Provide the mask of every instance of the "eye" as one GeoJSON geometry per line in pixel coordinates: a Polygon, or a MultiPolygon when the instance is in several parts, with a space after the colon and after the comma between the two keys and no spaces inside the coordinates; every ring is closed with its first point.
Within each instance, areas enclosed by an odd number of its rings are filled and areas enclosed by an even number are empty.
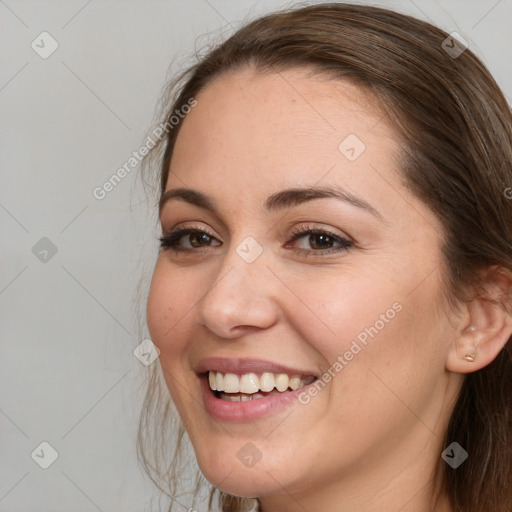
{"type": "MultiPolygon", "coordinates": [[[[291,248],[304,255],[319,255],[346,251],[354,245],[351,241],[325,229],[313,228],[309,226],[305,226],[296,229],[292,234],[290,241],[285,244],[285,248],[291,248]]],[[[166,234],[160,238],[160,244],[162,249],[169,249],[176,253],[183,252],[192,252],[202,249],[223,245],[212,234],[204,230],[196,228],[186,227],[166,234]]]]}
{"type": "Polygon", "coordinates": [[[162,249],[170,249],[175,252],[192,251],[198,249],[221,245],[221,243],[212,235],[206,231],[195,228],[183,228],[170,233],[166,234],[160,238],[160,245],[162,249]]]}
{"type": "Polygon", "coordinates": [[[354,246],[351,241],[325,229],[312,228],[308,226],[304,226],[295,230],[290,241],[284,247],[289,248],[291,242],[298,242],[295,246],[298,251],[305,254],[324,254],[345,251],[354,246]]]}

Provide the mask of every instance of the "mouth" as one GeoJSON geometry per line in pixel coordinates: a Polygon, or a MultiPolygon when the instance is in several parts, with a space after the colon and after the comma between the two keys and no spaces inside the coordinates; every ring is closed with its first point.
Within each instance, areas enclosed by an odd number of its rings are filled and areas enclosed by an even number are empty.
{"type": "Polygon", "coordinates": [[[280,364],[262,360],[248,359],[208,358],[199,362],[195,369],[196,373],[199,378],[205,410],[217,422],[228,422],[243,423],[265,418],[299,402],[301,393],[305,392],[309,386],[313,386],[319,378],[311,372],[284,366],[280,364]]]}
{"type": "Polygon", "coordinates": [[[237,374],[233,373],[223,373],[218,371],[210,370],[207,373],[209,388],[217,399],[233,402],[245,402],[253,400],[263,399],[270,396],[277,396],[294,391],[300,390],[315,381],[317,377],[297,374],[277,373],[270,372],[237,374]]]}

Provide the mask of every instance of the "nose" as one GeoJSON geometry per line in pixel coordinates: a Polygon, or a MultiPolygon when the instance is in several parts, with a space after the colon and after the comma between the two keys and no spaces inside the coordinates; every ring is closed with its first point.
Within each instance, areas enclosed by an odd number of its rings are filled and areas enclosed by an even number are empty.
{"type": "Polygon", "coordinates": [[[234,248],[224,258],[222,264],[217,267],[216,278],[208,290],[199,301],[197,311],[199,323],[205,327],[217,336],[226,339],[233,339],[243,335],[250,331],[269,328],[277,322],[279,317],[278,301],[276,295],[279,289],[279,282],[267,266],[263,254],[255,261],[248,263],[241,258],[234,248]]]}

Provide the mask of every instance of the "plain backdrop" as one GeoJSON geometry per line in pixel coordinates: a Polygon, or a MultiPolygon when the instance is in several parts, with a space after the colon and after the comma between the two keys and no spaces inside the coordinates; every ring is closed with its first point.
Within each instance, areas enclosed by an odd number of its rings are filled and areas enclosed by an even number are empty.
{"type": "MultiPolygon", "coordinates": [[[[100,200],[92,194],[139,148],[153,122],[157,99],[168,77],[193,61],[195,50],[239,27],[241,23],[271,10],[293,5],[291,1],[207,0],[104,1],[100,0],[0,0],[0,144],[1,166],[0,203],[1,242],[0,291],[0,512],[118,511],[135,512],[158,510],[158,493],[140,471],[135,454],[136,433],[147,367],[135,357],[134,350],[148,334],[139,326],[146,292],[157,250],[154,202],[146,201],[135,169],[100,200]],[[40,467],[57,457],[47,469],[40,467]]],[[[512,0],[395,1],[361,2],[393,8],[432,22],[449,32],[458,31],[492,72],[508,98],[512,98],[512,0]]]]}

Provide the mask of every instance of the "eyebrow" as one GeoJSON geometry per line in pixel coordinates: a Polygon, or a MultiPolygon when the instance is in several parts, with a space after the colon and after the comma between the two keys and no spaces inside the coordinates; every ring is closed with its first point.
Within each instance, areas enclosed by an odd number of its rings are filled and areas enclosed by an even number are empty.
{"type": "MultiPolygon", "coordinates": [[[[268,197],[264,204],[265,210],[271,212],[285,209],[289,209],[312,200],[326,198],[334,198],[340,200],[367,212],[380,219],[383,220],[382,214],[369,203],[367,201],[340,187],[317,187],[313,186],[311,187],[286,189],[275,193],[268,197]]],[[[167,202],[173,199],[178,199],[207,210],[218,215],[218,209],[214,200],[201,192],[192,189],[184,188],[171,189],[163,193],[159,202],[159,214],[167,202]]]]}

